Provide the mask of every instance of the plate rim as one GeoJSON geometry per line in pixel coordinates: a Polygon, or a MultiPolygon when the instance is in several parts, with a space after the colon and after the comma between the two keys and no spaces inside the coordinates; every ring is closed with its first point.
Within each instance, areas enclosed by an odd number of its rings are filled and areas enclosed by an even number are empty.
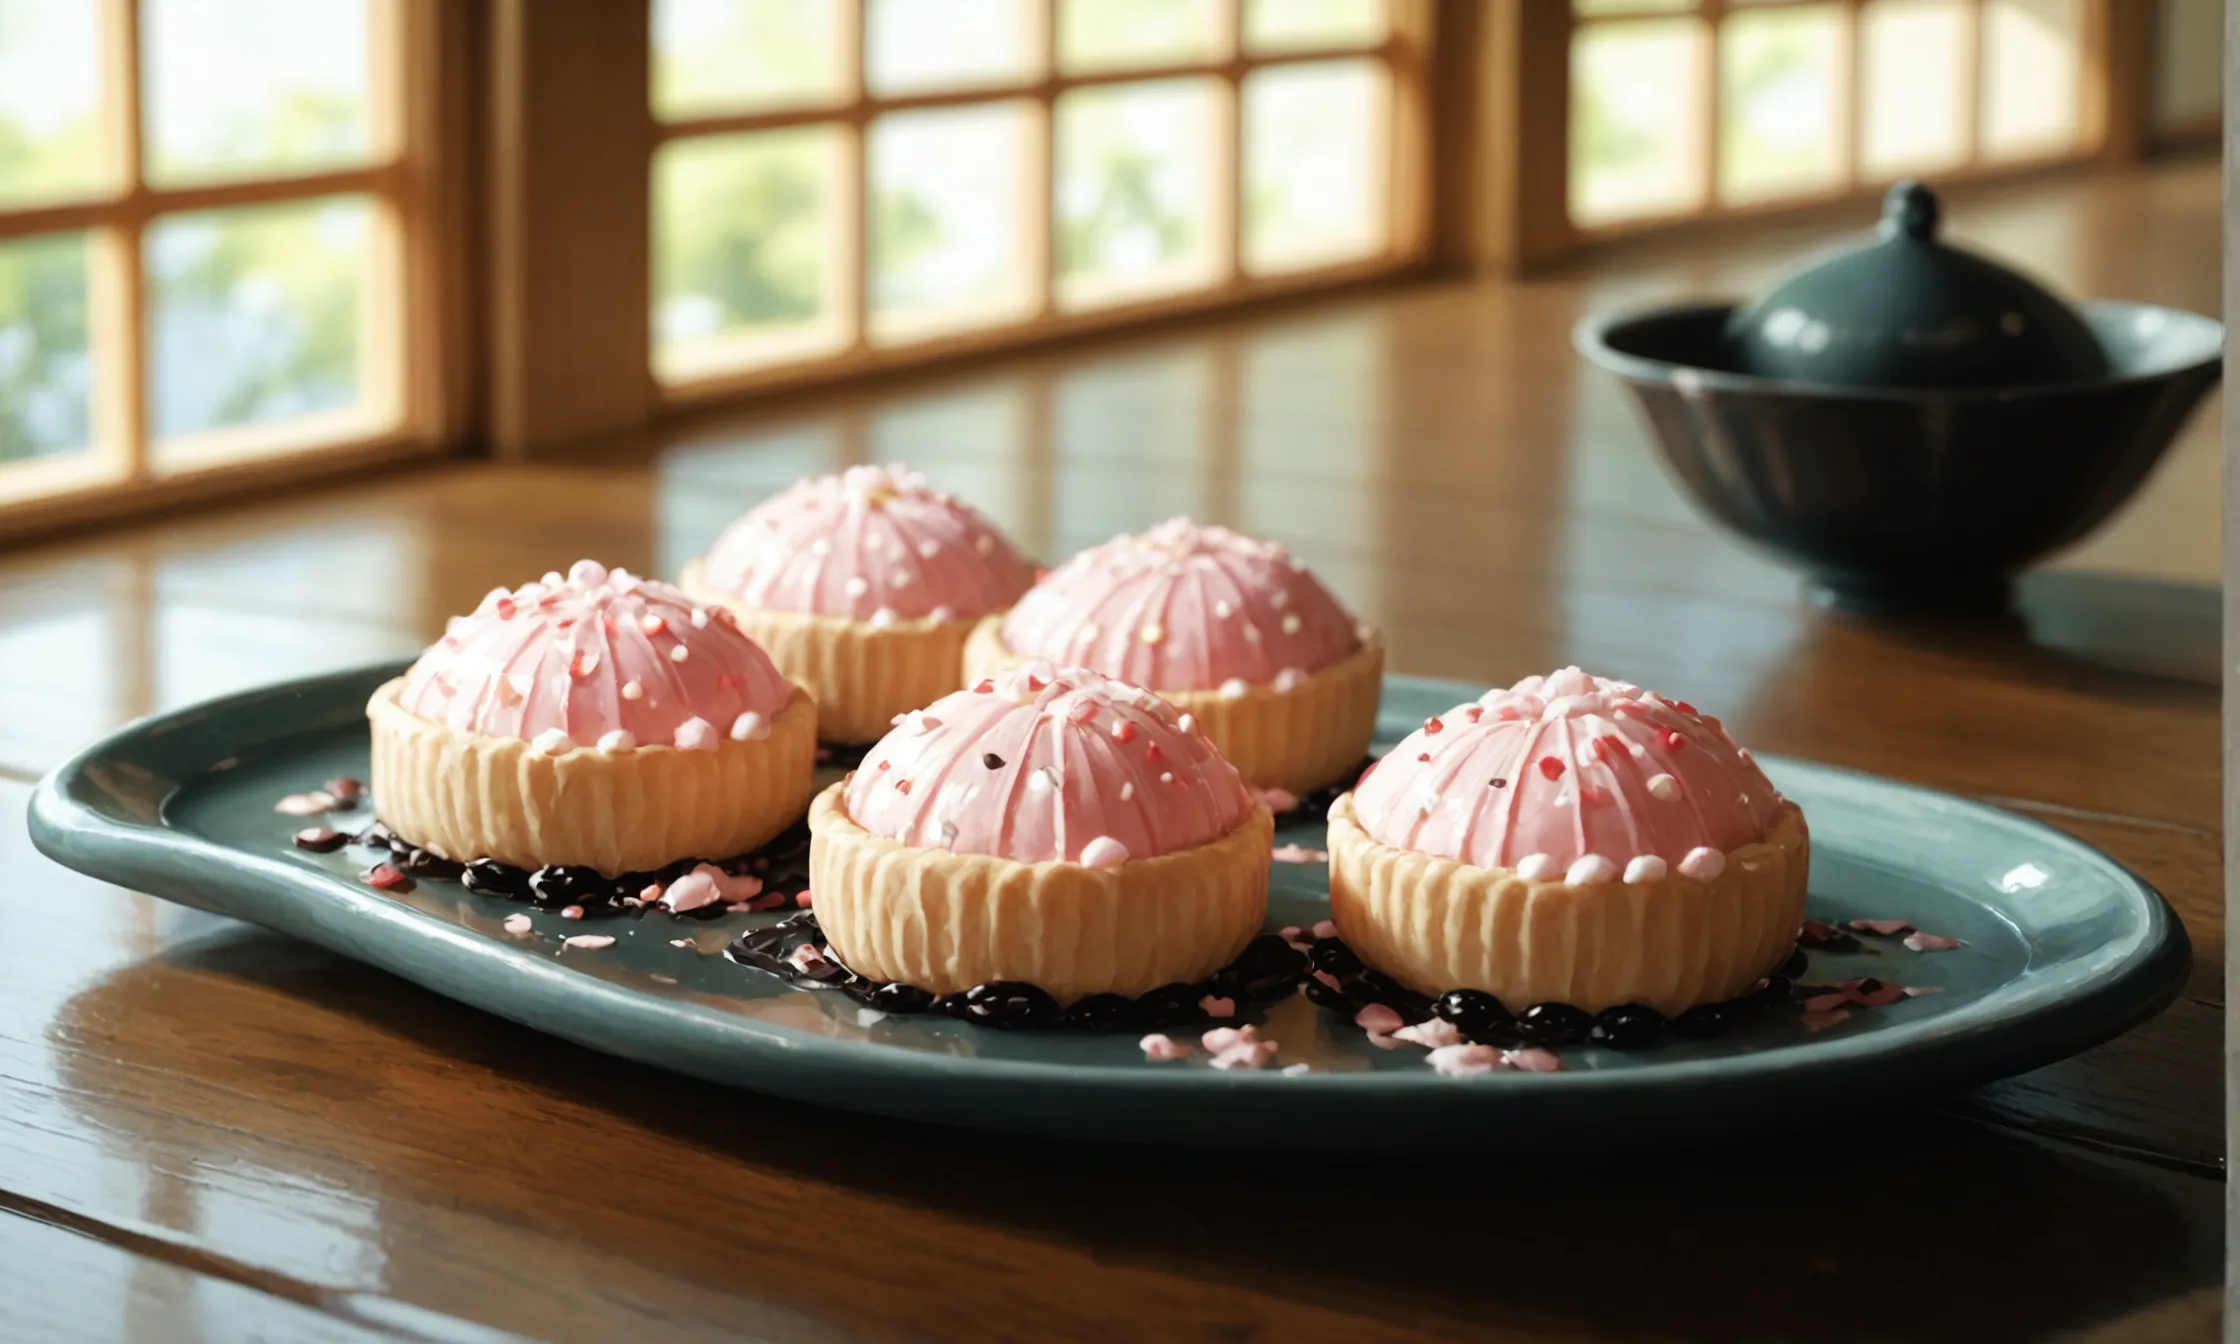
{"type": "MultiPolygon", "coordinates": [[[[1759,753],[1771,767],[1939,801],[2054,846],[2102,872],[2141,913],[2138,932],[2118,959],[2080,979],[2012,988],[1913,1024],[1854,1036],[1818,1036],[1763,1050],[1630,1069],[1490,1074],[1462,1082],[1423,1071],[1318,1072],[1297,1077],[1258,1071],[1148,1070],[1109,1063],[1050,1063],[914,1050],[830,1036],[624,986],[389,899],[374,889],[207,839],[169,825],[166,806],[155,821],[113,819],[75,796],[79,789],[106,790],[88,776],[103,761],[140,756],[134,747],[217,714],[352,684],[376,684],[412,661],[391,659],[238,691],[138,719],[107,733],[49,771],[34,787],[28,809],[29,838],[43,855],[78,872],[178,903],[211,910],[185,891],[217,883],[248,883],[290,917],[270,921],[219,911],[379,967],[440,995],[581,1045],[743,1088],[748,1069],[697,1069],[688,1058],[710,1049],[741,1052],[738,1065],[812,1053],[826,1070],[893,1082],[936,1081],[949,1087],[1117,1090],[1156,1101],[1226,1091],[1298,1090],[1403,1099],[1470,1092],[1492,1107],[1527,1093],[1548,1098],[1718,1085],[1811,1087],[1900,1059],[1932,1088],[1985,1082],[2035,1068],[2113,1039],[2161,1012],[2182,994],[2191,966],[2191,944],[2182,921],[2157,890],[2114,857],[2042,820],[1969,797],[1840,766],[1759,753]],[[346,941],[338,931],[367,918],[443,951],[442,966],[503,965],[539,992],[488,997],[453,975],[432,981],[382,947],[346,941]],[[618,1031],[584,1031],[532,1019],[536,998],[591,999],[618,1031]],[[342,898],[318,911],[301,898],[313,887],[342,898]],[[647,1034],[679,1036],[650,1052],[641,1045],[647,1034]]],[[[1456,680],[1388,673],[1386,687],[1469,702],[1484,689],[1456,680]]],[[[272,734],[278,739],[305,730],[301,723],[272,734]]]]}

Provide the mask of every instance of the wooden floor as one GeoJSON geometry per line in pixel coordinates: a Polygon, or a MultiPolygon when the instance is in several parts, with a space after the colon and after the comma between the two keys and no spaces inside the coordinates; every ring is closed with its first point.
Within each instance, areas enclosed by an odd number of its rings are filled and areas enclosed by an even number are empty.
{"type": "MultiPolygon", "coordinates": [[[[1760,288],[1782,260],[1836,233],[1827,220],[1641,243],[1537,281],[1395,288],[796,400],[557,467],[457,464],[0,556],[0,1158],[1,1336],[481,1339],[477,1327],[552,1338],[1009,1339],[2017,1338],[2096,1326],[2106,1339],[2210,1338],[2222,1261],[2219,731],[2217,410],[2206,410],[2134,504],[2107,530],[2029,582],[2016,622],[1892,629],[1833,618],[1800,602],[1793,578],[1702,523],[1666,482],[1615,387],[1572,358],[1567,331],[1591,307],[1760,288]],[[1397,669],[1496,682],[1571,661],[1688,696],[1753,745],[1995,799],[2101,844],[2162,887],[2187,920],[2198,958],[2188,995],[2160,1019],[2108,1048],[1976,1094],[1770,1145],[1563,1172],[1488,1166],[1489,1153],[1306,1169],[981,1140],[763,1102],[587,1054],[290,941],[74,877],[30,852],[20,822],[29,783],[80,744],[134,717],[240,687],[412,651],[485,591],[585,557],[670,574],[741,508],[803,473],[898,457],[929,471],[1047,559],[1173,513],[1227,522],[1290,543],[1388,637],[1397,669]]],[[[1955,231],[2080,293],[2218,309],[2221,222],[2217,165],[2191,161],[2113,177],[2050,178],[1955,196],[1955,231]]]]}

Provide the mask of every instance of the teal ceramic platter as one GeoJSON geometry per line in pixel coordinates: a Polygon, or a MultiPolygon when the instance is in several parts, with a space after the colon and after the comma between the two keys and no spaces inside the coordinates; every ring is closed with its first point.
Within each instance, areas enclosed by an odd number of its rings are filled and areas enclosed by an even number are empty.
{"type": "MultiPolygon", "coordinates": [[[[307,820],[275,813],[278,798],[369,771],[363,702],[396,664],[261,689],[140,722],[87,749],[40,784],[29,819],[38,848],[66,865],[115,883],[270,927],[378,966],[464,1003],[609,1053],[762,1093],[947,1125],[1095,1139],[1339,1151],[1431,1143],[1528,1145],[1537,1152],[1611,1143],[1658,1144],[1848,1112],[2022,1072],[2118,1035],[2175,997],[2191,959],[2183,928],[2156,892],[2101,852],[2038,823],[1958,798],[1803,762],[1763,759],[1776,784],[1805,809],[1815,839],[1809,916],[1821,920],[1900,919],[1967,945],[1934,954],[1867,937],[1846,954],[1815,953],[1805,980],[1831,983],[1866,976],[1931,991],[1812,1030],[1797,1008],[1779,1008],[1722,1038],[1630,1053],[1569,1047],[1562,1072],[1439,1077],[1416,1046],[1381,1050],[1359,1029],[1297,996],[1251,1015],[1303,1074],[1213,1071],[1204,1061],[1148,1063],[1134,1037],[995,1031],[941,1018],[871,1015],[842,994],[799,989],[721,955],[731,938],[779,914],[733,914],[702,924],[649,915],[600,921],[611,949],[563,949],[560,937],[593,927],[533,910],[534,934],[509,937],[501,921],[525,907],[429,880],[398,896],[359,883],[369,852],[303,853],[289,839],[307,820]]],[[[1424,720],[1478,694],[1468,685],[1388,678],[1380,719],[1380,751],[1424,720]]],[[[1327,884],[1320,864],[1275,865],[1269,926],[1310,925],[1324,916],[1327,884]]],[[[1320,848],[1320,822],[1279,828],[1277,842],[1320,848]]]]}

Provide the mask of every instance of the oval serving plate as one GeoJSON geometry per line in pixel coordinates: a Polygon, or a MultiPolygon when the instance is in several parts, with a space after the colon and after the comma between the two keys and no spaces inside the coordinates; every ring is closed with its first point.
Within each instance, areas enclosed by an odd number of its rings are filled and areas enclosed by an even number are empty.
{"type": "MultiPolygon", "coordinates": [[[[1641,1146],[1802,1120],[2013,1075],[2114,1037],[2163,1008],[2179,992],[2191,955],[2182,926],[2157,893],[2102,852],[2039,823],[1963,799],[1808,763],[1761,758],[1777,785],[1805,808],[1814,832],[1811,918],[1900,919],[1967,944],[1953,952],[1910,952],[1897,939],[1862,939],[1854,953],[1815,952],[1806,980],[1833,983],[1865,975],[1933,991],[1811,1031],[1796,1009],[1777,1009],[1715,1042],[1672,1042],[1641,1053],[1567,1048],[1564,1072],[1438,1077],[1415,1046],[1389,1050],[1299,996],[1250,1015],[1307,1074],[1216,1072],[1202,1062],[1148,1063],[1130,1035],[1000,1032],[937,1018],[868,1015],[839,993],[802,990],[726,960],[719,950],[742,930],[781,916],[737,914],[698,924],[652,915],[599,922],[618,941],[604,951],[562,950],[560,936],[593,927],[536,910],[531,938],[506,936],[500,921],[525,907],[433,881],[392,896],[357,882],[367,851],[309,855],[289,843],[305,820],[275,813],[277,798],[368,769],[364,700],[398,663],[262,689],[142,721],[90,747],[42,781],[31,804],[31,835],[58,862],[121,885],[268,926],[379,966],[447,996],[596,1049],[758,1092],[948,1125],[1085,1138],[1339,1151],[1422,1143],[1516,1143],[1545,1152],[1618,1142],[1641,1146]]],[[[1393,677],[1385,684],[1378,749],[1477,692],[1462,684],[1393,677]]],[[[1323,866],[1277,863],[1271,881],[1270,927],[1313,924],[1326,909],[1323,866]]],[[[1276,842],[1320,847],[1320,822],[1279,828],[1276,842]]]]}

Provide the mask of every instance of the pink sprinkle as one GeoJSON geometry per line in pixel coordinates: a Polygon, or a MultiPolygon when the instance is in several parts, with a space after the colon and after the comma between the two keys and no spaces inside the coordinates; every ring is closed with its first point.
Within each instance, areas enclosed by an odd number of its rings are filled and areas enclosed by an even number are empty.
{"type": "Polygon", "coordinates": [[[652,883],[641,889],[639,896],[641,903],[649,904],[659,901],[662,897],[664,889],[661,883],[652,883]]]}
{"type": "Polygon", "coordinates": [[[1163,1062],[1186,1058],[1190,1053],[1189,1047],[1163,1034],[1154,1033],[1144,1037],[1138,1043],[1148,1060],[1163,1062]]]}
{"type": "Polygon", "coordinates": [[[694,940],[687,938],[678,938],[669,940],[669,946],[680,948],[690,948],[696,946],[694,940]]]}
{"type": "Polygon", "coordinates": [[[807,910],[812,908],[813,902],[812,892],[808,889],[804,889],[794,897],[795,906],[799,909],[807,910]]]}
{"type": "Polygon", "coordinates": [[[1201,1044],[1210,1053],[1218,1054],[1239,1045],[1259,1040],[1257,1028],[1250,1025],[1237,1027],[1224,1027],[1211,1029],[1202,1035],[1201,1044]]]}
{"type": "Polygon", "coordinates": [[[378,864],[363,873],[363,880],[369,885],[377,889],[390,890],[408,887],[411,880],[401,870],[389,864],[378,864]]]}
{"type": "Polygon", "coordinates": [[[1504,1052],[1503,1060],[1508,1066],[1525,1072],[1550,1073],[1563,1071],[1564,1067],[1559,1056],[1545,1048],[1529,1047],[1504,1052]]]}
{"type": "Polygon", "coordinates": [[[570,920],[580,920],[584,918],[584,908],[580,905],[570,905],[563,908],[560,913],[562,918],[570,920]]]}
{"type": "Polygon", "coordinates": [[[502,924],[503,931],[515,935],[526,934],[532,931],[533,923],[530,917],[522,912],[507,915],[502,924]]]}
{"type": "Polygon", "coordinates": [[[1236,1009],[1235,1001],[1231,998],[1208,995],[1201,998],[1198,1005],[1209,1017],[1222,1018],[1233,1017],[1236,1009]]]}
{"type": "Polygon", "coordinates": [[[1915,933],[1905,938],[1904,945],[1910,950],[1917,952],[1940,952],[1954,950],[1966,945],[1963,940],[1939,935],[1924,933],[1915,933]]]}
{"type": "Polygon", "coordinates": [[[563,945],[567,948],[581,950],[601,950],[612,947],[616,941],[612,936],[597,934],[578,934],[566,938],[563,945]]]}
{"type": "Polygon", "coordinates": [[[1336,977],[1325,971],[1317,970],[1313,972],[1314,978],[1332,990],[1342,990],[1342,986],[1336,977]]]}
{"type": "Polygon", "coordinates": [[[1265,1068],[1277,1055],[1279,1047],[1275,1041],[1259,1041],[1238,1044],[1218,1054],[1211,1062],[1214,1068],[1226,1071],[1242,1069],[1257,1070],[1265,1068]]]}
{"type": "Polygon", "coordinates": [[[1491,1046],[1472,1044],[1455,1044],[1432,1050],[1427,1061],[1436,1072],[1446,1077],[1465,1077],[1476,1076],[1509,1067],[1501,1051],[1491,1046]]]}
{"type": "Polygon", "coordinates": [[[1837,1008],[1832,1010],[1819,1012],[1809,1011],[1803,1015],[1802,1020],[1807,1033],[1815,1033],[1833,1027],[1848,1019],[1852,1015],[1849,1009],[1837,1008]]]}
{"type": "Polygon", "coordinates": [[[1943,993],[1945,989],[1941,986],[1906,986],[1903,991],[1906,997],[1916,997],[1943,993]]]}
{"type": "Polygon", "coordinates": [[[1887,937],[1914,932],[1914,926],[1908,921],[1901,919],[1855,919],[1846,922],[1845,927],[1853,931],[1887,937]]]}
{"type": "Polygon", "coordinates": [[[1420,1023],[1405,1027],[1393,1033],[1396,1039],[1409,1042],[1432,1050],[1463,1043],[1460,1032],[1452,1023],[1438,1018],[1432,1018],[1420,1023]]]}
{"type": "Polygon", "coordinates": [[[1328,920],[1319,921],[1312,926],[1310,931],[1315,938],[1320,939],[1334,938],[1338,936],[1338,930],[1334,922],[1328,920]]]}
{"type": "Polygon", "coordinates": [[[1808,1016],[1837,1010],[1850,1001],[1849,995],[1839,992],[1816,995],[1803,1001],[1801,1007],[1808,1016]]]}
{"type": "Polygon", "coordinates": [[[1298,926],[1284,926],[1278,930],[1278,936],[1288,941],[1295,940],[1302,936],[1303,930],[1298,926]]]}
{"type": "Polygon", "coordinates": [[[338,801],[336,797],[324,791],[286,795],[275,804],[275,811],[286,815],[301,816],[314,815],[335,810],[338,801]]]}
{"type": "Polygon", "coordinates": [[[1356,1014],[1354,1020],[1356,1025],[1367,1031],[1382,1033],[1395,1032],[1405,1025],[1404,1019],[1390,1006],[1379,1003],[1372,1003],[1362,1007],[1356,1014]]]}
{"type": "Polygon", "coordinates": [[[1297,795],[1279,788],[1253,788],[1252,792],[1257,802],[1274,813],[1284,813],[1296,808],[1300,801],[1297,795]]]}
{"type": "Polygon", "coordinates": [[[1302,864],[1312,864],[1328,862],[1330,852],[1319,849],[1312,849],[1289,843],[1272,848],[1271,857],[1274,862],[1302,864]]]}

